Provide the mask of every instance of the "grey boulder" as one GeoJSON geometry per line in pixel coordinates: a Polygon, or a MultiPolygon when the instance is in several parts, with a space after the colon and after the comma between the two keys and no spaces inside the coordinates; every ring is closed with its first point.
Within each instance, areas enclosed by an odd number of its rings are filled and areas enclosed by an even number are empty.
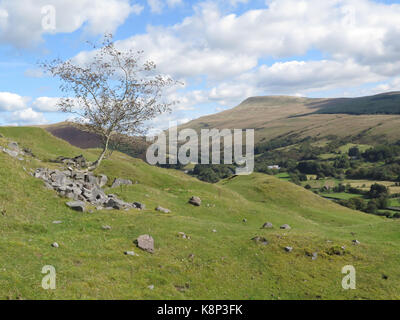
{"type": "Polygon", "coordinates": [[[200,198],[196,196],[193,196],[189,199],[189,203],[195,206],[200,206],[201,204],[201,200],[200,198]]]}
{"type": "Polygon", "coordinates": [[[169,209],[161,207],[162,206],[159,206],[154,210],[159,211],[165,213],[170,213],[171,211],[169,209]]]}
{"type": "Polygon", "coordinates": [[[267,222],[263,224],[262,229],[268,229],[273,228],[273,224],[269,222],[267,222]]]}
{"type": "Polygon", "coordinates": [[[112,187],[113,188],[123,185],[132,185],[132,181],[128,179],[115,178],[113,182],[112,187]]]}
{"type": "Polygon", "coordinates": [[[70,208],[76,211],[83,212],[87,211],[86,210],[85,203],[82,201],[71,201],[66,203],[66,205],[70,208]]]}
{"type": "Polygon", "coordinates": [[[150,235],[146,234],[144,235],[142,235],[137,238],[137,246],[141,249],[150,253],[154,253],[154,240],[150,235]]]}

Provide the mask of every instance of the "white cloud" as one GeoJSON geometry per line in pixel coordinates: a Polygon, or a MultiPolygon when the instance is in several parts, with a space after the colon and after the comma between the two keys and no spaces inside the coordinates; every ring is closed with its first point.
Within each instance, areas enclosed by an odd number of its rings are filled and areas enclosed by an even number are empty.
{"type": "Polygon", "coordinates": [[[32,108],[38,111],[47,112],[56,112],[58,111],[58,107],[57,105],[59,101],[59,98],[49,97],[40,97],[36,99],[35,100],[32,104],[32,108]]]}
{"type": "Polygon", "coordinates": [[[153,13],[160,14],[162,11],[164,6],[164,2],[163,4],[162,0],[147,0],[147,2],[150,7],[151,12],[153,13]]]}
{"type": "Polygon", "coordinates": [[[8,92],[0,92],[0,111],[11,111],[18,110],[26,108],[29,98],[23,97],[17,94],[8,92]]]}
{"type": "Polygon", "coordinates": [[[140,15],[144,9],[144,6],[137,4],[135,4],[131,6],[131,9],[132,13],[137,14],[135,15],[140,15]]]}
{"type": "Polygon", "coordinates": [[[8,116],[8,120],[18,124],[18,125],[37,124],[43,124],[47,122],[42,113],[37,112],[35,111],[31,108],[27,108],[22,110],[16,111],[12,113],[8,116]]]}
{"type": "Polygon", "coordinates": [[[363,85],[363,83],[381,81],[384,77],[371,71],[371,67],[358,64],[351,60],[343,61],[321,60],[319,61],[292,61],[281,63],[276,63],[271,66],[262,65],[257,71],[242,76],[242,79],[261,89],[276,93],[291,93],[299,91],[305,92],[318,91],[338,87],[363,85]]]}
{"type": "Polygon", "coordinates": [[[99,0],[95,1],[89,0],[2,0],[0,3],[0,43],[6,43],[14,45],[18,47],[27,47],[41,41],[42,34],[51,33],[67,33],[76,31],[83,26],[87,32],[94,34],[101,34],[105,32],[112,32],[125,21],[131,13],[140,14],[141,10],[139,5],[136,4],[130,5],[129,0],[99,0]],[[42,26],[42,21],[46,16],[46,14],[42,14],[41,9],[48,5],[54,6],[56,15],[55,14],[56,30],[45,30],[42,26]]]}

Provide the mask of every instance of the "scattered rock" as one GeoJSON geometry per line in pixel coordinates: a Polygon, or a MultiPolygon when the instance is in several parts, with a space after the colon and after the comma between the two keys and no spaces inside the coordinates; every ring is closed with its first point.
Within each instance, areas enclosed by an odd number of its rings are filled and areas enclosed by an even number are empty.
{"type": "Polygon", "coordinates": [[[8,148],[14,151],[15,151],[19,152],[20,150],[19,146],[17,142],[11,142],[8,144],[8,148]]]}
{"type": "Polygon", "coordinates": [[[102,187],[106,185],[108,181],[108,177],[105,175],[102,174],[98,176],[97,179],[97,184],[100,186],[98,187],[102,187]]]}
{"type": "Polygon", "coordinates": [[[25,155],[28,155],[32,157],[36,157],[35,156],[32,151],[32,150],[28,148],[24,148],[23,151],[25,155]]]}
{"type": "Polygon", "coordinates": [[[266,229],[273,228],[273,224],[269,222],[267,222],[263,224],[262,229],[266,229]]]}
{"type": "Polygon", "coordinates": [[[268,244],[268,240],[265,238],[263,237],[257,236],[251,239],[252,240],[256,242],[256,243],[260,243],[264,245],[267,245],[268,244]]]}
{"type": "Polygon", "coordinates": [[[11,150],[4,148],[2,148],[2,151],[6,153],[10,156],[14,158],[17,158],[19,154],[19,153],[20,152],[11,150]]]}
{"type": "Polygon", "coordinates": [[[61,221],[56,220],[56,221],[51,222],[54,224],[60,224],[63,222],[61,221]]]}
{"type": "Polygon", "coordinates": [[[122,185],[132,185],[132,181],[127,179],[115,178],[112,185],[112,188],[114,188],[118,187],[122,185]]]}
{"type": "Polygon", "coordinates": [[[191,238],[191,237],[187,235],[183,232],[179,232],[178,234],[178,238],[179,237],[183,239],[187,239],[190,240],[191,238]]]}
{"type": "Polygon", "coordinates": [[[165,213],[169,213],[172,212],[168,209],[164,208],[160,206],[159,206],[154,210],[159,211],[165,213]]]}
{"type": "Polygon", "coordinates": [[[286,252],[292,252],[293,248],[289,246],[288,246],[284,248],[286,252]]]}
{"type": "Polygon", "coordinates": [[[282,224],[284,225],[280,226],[280,229],[284,229],[289,230],[292,228],[287,224],[282,224]]]}
{"type": "Polygon", "coordinates": [[[343,246],[341,247],[337,246],[333,246],[326,250],[326,253],[329,255],[344,255],[345,253],[345,247],[343,246]]]}
{"type": "Polygon", "coordinates": [[[119,210],[126,209],[131,209],[133,206],[129,203],[127,203],[119,199],[114,195],[110,194],[112,195],[108,195],[108,201],[103,205],[107,208],[111,208],[119,210]]]}
{"type": "Polygon", "coordinates": [[[124,253],[125,255],[134,256],[138,256],[138,254],[137,254],[133,251],[125,251],[124,253]]]}
{"type": "Polygon", "coordinates": [[[55,248],[59,248],[59,244],[56,242],[54,242],[54,244],[53,242],[51,246],[55,248]]]}
{"type": "Polygon", "coordinates": [[[87,166],[87,162],[83,155],[80,155],[73,158],[72,158],[61,156],[58,157],[54,160],[52,162],[65,164],[65,165],[77,168],[86,168],[87,166]]]}
{"type": "Polygon", "coordinates": [[[312,260],[316,260],[318,256],[318,253],[317,252],[313,252],[312,255],[312,260]]]}
{"type": "Polygon", "coordinates": [[[143,210],[145,209],[145,204],[138,202],[134,202],[133,204],[133,208],[134,207],[138,209],[143,210]]]}
{"type": "Polygon", "coordinates": [[[102,229],[105,230],[111,230],[112,228],[112,227],[108,225],[106,225],[102,226],[102,229]]]}
{"type": "Polygon", "coordinates": [[[188,289],[189,289],[190,286],[189,283],[185,283],[185,285],[184,286],[180,285],[175,285],[175,287],[178,291],[183,292],[184,292],[188,289]]]}
{"type": "Polygon", "coordinates": [[[352,243],[355,245],[359,245],[360,243],[360,241],[359,241],[355,239],[354,241],[353,239],[352,243]]]}
{"type": "Polygon", "coordinates": [[[201,204],[201,200],[200,198],[196,196],[193,196],[189,199],[189,203],[195,206],[200,206],[201,204]]]}
{"type": "Polygon", "coordinates": [[[72,209],[76,211],[83,212],[87,211],[86,210],[85,203],[82,201],[70,201],[72,202],[67,202],[66,205],[72,209]]]}
{"type": "Polygon", "coordinates": [[[215,229],[213,229],[212,232],[215,233],[218,231],[215,229]]]}
{"type": "Polygon", "coordinates": [[[145,234],[138,237],[137,242],[138,247],[145,251],[149,252],[150,253],[154,253],[154,239],[149,235],[145,234]]]}

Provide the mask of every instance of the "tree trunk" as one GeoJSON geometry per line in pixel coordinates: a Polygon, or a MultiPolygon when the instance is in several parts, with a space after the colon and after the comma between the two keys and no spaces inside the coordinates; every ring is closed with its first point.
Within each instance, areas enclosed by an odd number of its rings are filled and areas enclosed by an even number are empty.
{"type": "Polygon", "coordinates": [[[88,169],[89,171],[93,171],[99,167],[102,161],[103,160],[108,149],[110,137],[107,137],[105,144],[101,153],[98,159],[94,162],[92,164],[88,169]]]}

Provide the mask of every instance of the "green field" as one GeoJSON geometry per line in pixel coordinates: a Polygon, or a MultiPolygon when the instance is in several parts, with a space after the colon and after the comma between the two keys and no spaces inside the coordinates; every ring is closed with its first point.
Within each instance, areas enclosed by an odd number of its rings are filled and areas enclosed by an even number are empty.
{"type": "Polygon", "coordinates": [[[360,195],[343,192],[341,193],[320,193],[321,196],[325,197],[332,198],[340,200],[348,200],[355,197],[361,197],[360,195]]]}
{"type": "Polygon", "coordinates": [[[0,152],[0,266],[0,299],[400,299],[400,293],[400,221],[353,211],[322,198],[303,188],[271,176],[260,174],[234,177],[215,184],[204,183],[178,171],[149,166],[142,161],[117,152],[99,168],[98,173],[105,173],[111,180],[117,176],[139,182],[131,186],[107,190],[130,202],[139,201],[146,204],[147,210],[75,212],[65,206],[66,201],[44,187],[43,182],[28,174],[34,168],[56,166],[48,161],[58,156],[73,156],[81,154],[93,161],[98,151],[78,149],[37,128],[0,128],[0,133],[7,138],[0,138],[0,145],[5,146],[8,141],[15,140],[23,147],[29,147],[37,158],[26,157],[22,162],[0,152]],[[342,275],[341,270],[344,265],[353,265],[357,271],[357,290],[346,290],[341,287],[342,275]],[[57,290],[44,290],[41,286],[43,265],[53,265],[57,272],[57,290]],[[151,234],[155,240],[155,254],[149,254],[135,247],[133,242],[140,234],[151,234]],[[193,207],[187,203],[191,195],[202,197],[202,207],[193,207]],[[250,239],[256,236],[266,237],[269,245],[257,244],[250,239]],[[171,214],[158,213],[153,209],[159,205],[170,208],[171,214]],[[332,248],[346,247],[344,255],[332,255],[332,248]],[[273,222],[274,229],[259,229],[265,221],[273,222]],[[191,241],[177,237],[178,231],[191,235],[191,241]],[[124,256],[126,250],[134,250],[139,256],[124,256]],[[288,223],[292,230],[280,230],[279,226],[288,223]],[[318,251],[318,259],[312,260],[308,254],[318,251]],[[285,253],[284,246],[293,246],[293,252],[285,253]],[[352,239],[359,239],[361,245],[352,245],[352,239]],[[61,245],[58,249],[50,246],[55,241],[61,245]],[[102,229],[103,224],[113,228],[107,231],[102,229]],[[61,220],[62,224],[53,224],[53,220],[61,220]]]}

